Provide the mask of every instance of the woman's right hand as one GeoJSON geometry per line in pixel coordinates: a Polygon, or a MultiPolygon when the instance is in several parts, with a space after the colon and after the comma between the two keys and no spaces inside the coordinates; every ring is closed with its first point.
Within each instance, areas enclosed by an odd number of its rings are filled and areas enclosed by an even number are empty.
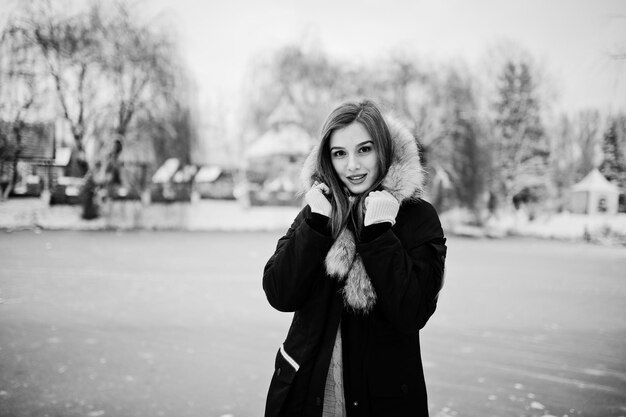
{"type": "Polygon", "coordinates": [[[332,209],[331,203],[326,196],[330,193],[330,191],[327,185],[323,183],[316,183],[305,195],[305,199],[306,203],[310,206],[312,212],[320,214],[324,216],[329,217],[332,209]]]}

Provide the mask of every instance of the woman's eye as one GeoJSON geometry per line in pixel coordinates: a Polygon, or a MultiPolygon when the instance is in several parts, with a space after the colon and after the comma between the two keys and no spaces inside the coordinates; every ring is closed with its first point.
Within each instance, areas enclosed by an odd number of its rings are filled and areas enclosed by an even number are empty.
{"type": "Polygon", "coordinates": [[[359,152],[364,153],[370,152],[372,148],[371,146],[364,146],[359,149],[359,152]]]}
{"type": "Polygon", "coordinates": [[[338,158],[343,157],[345,154],[345,152],[341,150],[336,150],[338,151],[334,151],[332,154],[333,157],[338,158]]]}

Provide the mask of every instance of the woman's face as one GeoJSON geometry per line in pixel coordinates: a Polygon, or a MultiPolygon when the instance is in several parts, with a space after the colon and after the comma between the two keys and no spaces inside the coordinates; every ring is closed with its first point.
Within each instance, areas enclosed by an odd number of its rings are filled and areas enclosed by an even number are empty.
{"type": "Polygon", "coordinates": [[[371,187],[378,177],[380,169],[377,154],[372,138],[362,124],[355,122],[345,127],[337,130],[333,132],[330,138],[330,156],[335,171],[340,179],[352,194],[361,194],[371,187]]]}

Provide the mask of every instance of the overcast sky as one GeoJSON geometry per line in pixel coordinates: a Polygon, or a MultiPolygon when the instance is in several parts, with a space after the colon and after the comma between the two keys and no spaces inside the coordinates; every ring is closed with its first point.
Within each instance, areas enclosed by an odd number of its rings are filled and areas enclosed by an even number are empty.
{"type": "MultiPolygon", "coordinates": [[[[434,62],[462,59],[475,71],[485,71],[486,54],[497,42],[505,40],[515,42],[529,51],[546,73],[557,96],[554,107],[571,111],[594,106],[606,111],[626,110],[626,0],[296,0],[123,0],[135,4],[138,12],[146,12],[145,17],[156,15],[171,23],[180,37],[183,54],[197,83],[199,102],[233,102],[251,57],[288,43],[299,42],[314,43],[335,59],[369,61],[396,51],[401,51],[434,62]],[[622,60],[611,59],[611,54],[623,54],[622,60]]],[[[0,16],[14,4],[19,0],[0,0],[0,16]]]]}
{"type": "Polygon", "coordinates": [[[251,56],[265,50],[302,39],[319,44],[329,55],[345,60],[372,60],[396,50],[406,51],[436,62],[460,58],[479,71],[490,47],[500,40],[514,41],[527,49],[547,71],[559,96],[557,106],[572,110],[588,107],[597,107],[607,110],[626,109],[626,58],[620,61],[610,58],[611,53],[626,53],[626,0],[317,0],[313,1],[283,0],[262,1],[249,0],[208,1],[204,0],[148,0],[154,11],[164,11],[178,28],[184,50],[184,55],[197,79],[201,101],[206,101],[219,94],[229,97],[235,93],[251,56]]]}

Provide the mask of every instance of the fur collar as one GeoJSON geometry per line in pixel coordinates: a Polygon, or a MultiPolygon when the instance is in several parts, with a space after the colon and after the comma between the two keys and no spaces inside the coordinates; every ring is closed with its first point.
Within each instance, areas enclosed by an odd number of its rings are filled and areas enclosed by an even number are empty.
{"type": "MultiPolygon", "coordinates": [[[[376,294],[360,257],[356,252],[356,246],[353,233],[349,229],[344,229],[333,244],[326,257],[325,262],[327,273],[341,282],[345,282],[342,291],[346,306],[356,311],[364,313],[369,313],[376,303],[376,294]]],[[[424,171],[421,164],[417,143],[406,127],[392,116],[385,116],[391,134],[392,142],[392,162],[387,174],[382,183],[383,188],[391,193],[401,203],[420,198],[423,192],[424,171]]],[[[316,164],[319,148],[315,146],[305,161],[300,177],[306,191],[313,186],[316,169],[316,164]]]]}

